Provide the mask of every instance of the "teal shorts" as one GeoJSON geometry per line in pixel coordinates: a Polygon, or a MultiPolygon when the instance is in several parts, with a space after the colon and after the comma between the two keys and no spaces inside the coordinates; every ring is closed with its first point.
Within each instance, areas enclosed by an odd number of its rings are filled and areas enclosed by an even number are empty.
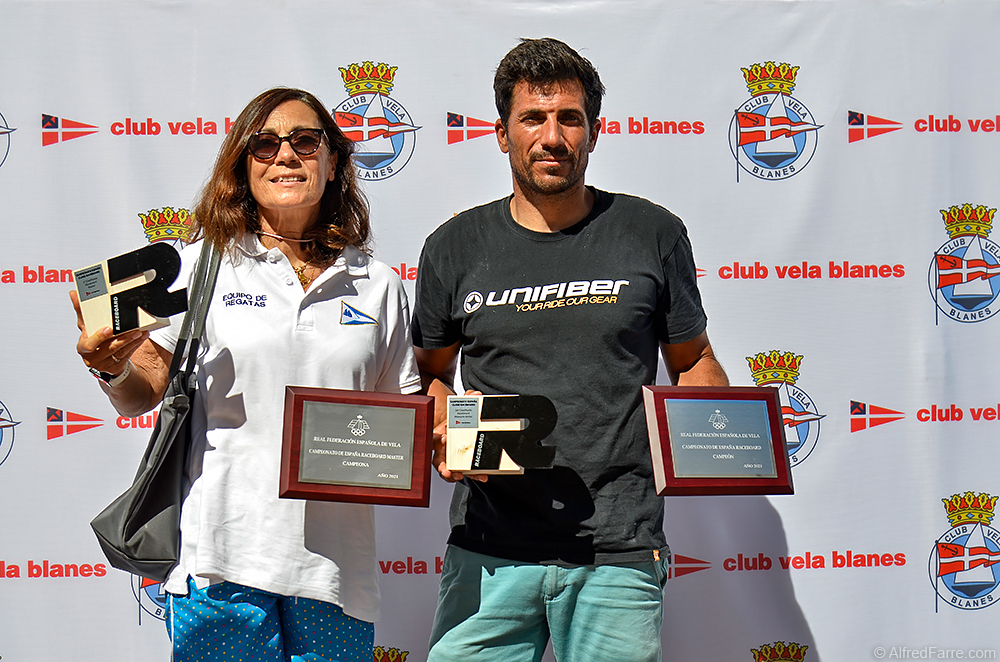
{"type": "Polygon", "coordinates": [[[592,662],[602,660],[621,662],[653,662],[661,660],[662,593],[667,577],[669,552],[663,552],[656,561],[651,551],[649,562],[567,567],[518,562],[496,558],[449,546],[444,560],[436,614],[431,635],[428,662],[539,662],[550,638],[558,662],[592,662]]]}
{"type": "Polygon", "coordinates": [[[225,581],[199,590],[189,577],[187,596],[168,595],[165,621],[173,643],[173,662],[371,662],[373,658],[374,625],[345,615],[340,607],[334,604],[305,598],[287,597],[225,581]]]}

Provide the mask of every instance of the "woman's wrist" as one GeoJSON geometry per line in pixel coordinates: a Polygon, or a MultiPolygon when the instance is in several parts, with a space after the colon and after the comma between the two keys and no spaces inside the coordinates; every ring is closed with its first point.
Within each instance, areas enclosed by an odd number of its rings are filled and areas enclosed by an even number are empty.
{"type": "Polygon", "coordinates": [[[100,371],[94,368],[90,368],[90,372],[96,377],[112,388],[120,384],[126,380],[131,373],[134,366],[130,358],[125,361],[125,367],[123,371],[116,375],[100,371]]]}

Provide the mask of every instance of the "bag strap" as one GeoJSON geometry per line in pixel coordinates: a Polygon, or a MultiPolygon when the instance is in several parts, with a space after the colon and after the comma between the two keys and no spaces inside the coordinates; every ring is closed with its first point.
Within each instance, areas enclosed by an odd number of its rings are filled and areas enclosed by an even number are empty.
{"type": "Polygon", "coordinates": [[[202,248],[192,283],[188,309],[185,314],[181,327],[168,374],[171,379],[180,371],[181,364],[185,356],[189,357],[184,372],[186,378],[190,378],[195,364],[197,352],[215,285],[221,256],[220,251],[208,240],[204,238],[202,248]]]}

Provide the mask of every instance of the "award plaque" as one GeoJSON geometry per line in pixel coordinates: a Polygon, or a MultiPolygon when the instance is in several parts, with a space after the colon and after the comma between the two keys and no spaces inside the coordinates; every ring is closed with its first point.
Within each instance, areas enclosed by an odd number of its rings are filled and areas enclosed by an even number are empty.
{"type": "Polygon", "coordinates": [[[793,494],[793,489],[777,389],[769,387],[687,387],[643,386],[643,393],[656,488],[659,495],[793,494]]]}
{"type": "Polygon", "coordinates": [[[300,499],[427,507],[430,494],[430,453],[433,422],[433,397],[418,395],[402,395],[371,392],[286,386],[279,497],[300,499]]]}
{"type": "Polygon", "coordinates": [[[470,474],[524,474],[524,468],[550,468],[555,455],[555,448],[539,444],[555,428],[557,417],[555,407],[547,397],[536,395],[493,395],[461,396],[448,396],[446,465],[449,470],[470,474]]]}
{"type": "Polygon", "coordinates": [[[86,333],[91,334],[104,327],[111,327],[114,335],[134,330],[149,330],[168,326],[168,317],[187,310],[186,288],[171,292],[167,290],[179,274],[181,263],[178,253],[172,246],[159,242],[75,271],[74,276],[86,333]]]}

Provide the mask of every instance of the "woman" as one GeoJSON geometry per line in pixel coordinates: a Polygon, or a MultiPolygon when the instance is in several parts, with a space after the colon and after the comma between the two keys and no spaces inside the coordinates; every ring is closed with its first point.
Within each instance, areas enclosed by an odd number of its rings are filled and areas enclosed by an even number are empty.
{"type": "MultiPolygon", "coordinates": [[[[167,623],[173,640],[175,660],[372,660],[373,623],[378,617],[374,516],[371,506],[277,499],[284,386],[293,385],[408,393],[420,390],[410,342],[406,299],[397,275],[365,253],[369,232],[367,203],[359,191],[351,158],[353,146],[315,96],[301,90],[277,88],[262,93],[239,115],[224,141],[212,175],[194,209],[195,236],[218,247],[224,253],[197,364],[199,387],[192,418],[193,443],[188,469],[191,486],[181,510],[181,560],[164,585],[170,596],[167,623]]],[[[165,329],[112,336],[108,327],[88,336],[81,317],[78,350],[86,365],[112,377],[101,385],[120,414],[133,417],[154,407],[163,396],[181,316],[165,329]]],[[[191,279],[201,241],[183,249],[181,279],[191,279]]]]}

